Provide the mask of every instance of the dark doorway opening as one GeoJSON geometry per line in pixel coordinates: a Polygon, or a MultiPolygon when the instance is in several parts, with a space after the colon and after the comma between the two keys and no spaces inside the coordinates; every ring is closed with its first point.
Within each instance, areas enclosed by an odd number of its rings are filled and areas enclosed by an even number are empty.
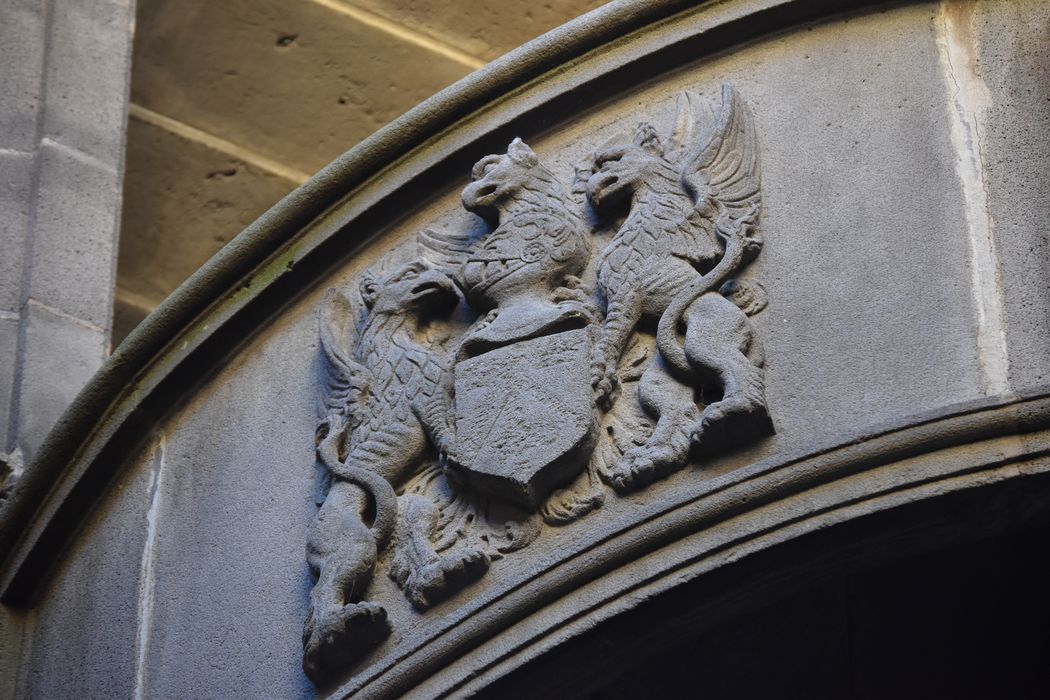
{"type": "Polygon", "coordinates": [[[838,577],[759,610],[723,622],[696,637],[684,639],[587,695],[594,699],[696,697],[727,699],[778,698],[820,699],[859,698],[1050,698],[1050,566],[1046,564],[1050,530],[984,541],[914,556],[887,566],[838,577]]]}
{"type": "Polygon", "coordinates": [[[485,688],[481,697],[616,700],[623,698],[781,699],[1050,698],[1050,478],[1037,477],[934,498],[822,530],[679,585],[549,650],[485,688]]]}

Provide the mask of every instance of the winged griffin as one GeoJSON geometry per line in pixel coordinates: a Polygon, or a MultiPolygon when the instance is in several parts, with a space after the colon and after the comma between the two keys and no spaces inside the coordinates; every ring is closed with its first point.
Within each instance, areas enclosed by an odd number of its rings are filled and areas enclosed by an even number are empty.
{"type": "MultiPolygon", "coordinates": [[[[458,293],[449,278],[418,261],[402,266],[380,280],[367,273],[360,282],[360,294],[368,313],[359,331],[353,305],[335,289],[327,292],[322,306],[321,343],[328,380],[317,435],[317,456],[331,476],[331,485],[308,534],[308,562],[317,579],[311,593],[310,608],[304,632],[304,669],[314,680],[385,638],[389,631],[384,608],[362,599],[373,575],[378,552],[389,542],[397,524],[398,506],[394,486],[413,474],[427,452],[429,434],[440,443],[442,426],[425,425],[413,407],[442,389],[447,369],[441,356],[424,343],[429,320],[450,311],[458,302],[458,293]],[[375,511],[367,525],[366,512],[375,511]]],[[[444,568],[455,568],[457,562],[447,562],[444,568]]]]}
{"type": "Polygon", "coordinates": [[[604,505],[606,482],[620,492],[638,488],[685,465],[690,457],[768,432],[762,355],[748,318],[766,305],[761,285],[734,277],[758,254],[759,172],[755,132],[749,112],[733,88],[724,85],[720,107],[708,113],[696,95],[682,94],[674,126],[664,138],[645,122],[630,137],[607,142],[576,175],[592,209],[611,222],[621,222],[605,249],[592,259],[592,236],[569,192],[528,146],[516,138],[505,152],[478,160],[462,196],[463,207],[488,223],[480,234],[426,231],[417,236],[418,257],[386,274],[365,273],[359,285],[363,316],[342,293],[329,289],[322,305],[320,336],[327,379],[315,449],[331,483],[308,533],[308,562],[316,579],[304,632],[304,670],[318,683],[381,643],[390,632],[385,608],[366,599],[376,567],[390,544],[387,571],[419,613],[484,575],[492,562],[538,537],[541,519],[552,525],[566,524],[604,505]]]}
{"type": "Polygon", "coordinates": [[[763,242],[753,233],[760,207],[759,169],[755,131],[749,112],[736,91],[725,84],[717,117],[699,125],[699,98],[687,92],[680,97],[676,123],[665,142],[650,124],[641,123],[630,140],[615,140],[605,145],[585,172],[587,197],[594,207],[605,214],[627,208],[626,219],[597,259],[597,280],[607,304],[602,336],[596,348],[593,377],[598,403],[610,405],[615,392],[621,355],[644,318],[658,319],[657,343],[660,353],[646,369],[639,387],[639,401],[659,421],[647,444],[630,449],[608,475],[614,486],[623,490],[641,486],[686,463],[692,444],[712,447],[739,432],[766,431],[771,427],[766,412],[762,357],[746,315],[728,297],[753,314],[764,306],[764,296],[758,284],[727,280],[758,253],[763,242]],[[711,401],[700,414],[693,398],[693,386],[706,384],[722,397],[711,401]],[[686,329],[684,345],[678,334],[683,325],[686,329]]]}

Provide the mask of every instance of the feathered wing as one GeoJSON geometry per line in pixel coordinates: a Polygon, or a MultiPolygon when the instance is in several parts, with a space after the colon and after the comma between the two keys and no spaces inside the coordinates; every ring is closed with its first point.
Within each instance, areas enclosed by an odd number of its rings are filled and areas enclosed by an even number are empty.
{"type": "Polygon", "coordinates": [[[417,234],[418,255],[434,268],[445,273],[458,284],[462,287],[462,268],[473,247],[476,240],[467,234],[449,233],[428,229],[424,229],[417,234]]]}
{"type": "MultiPolygon", "coordinates": [[[[716,114],[700,132],[692,149],[687,146],[689,140],[679,134],[689,131],[680,118],[671,140],[672,147],[677,146],[683,164],[681,177],[683,185],[695,199],[695,215],[687,222],[701,230],[715,233],[724,243],[724,250],[717,263],[699,278],[680,289],[661,317],[657,332],[657,344],[665,361],[674,373],[683,378],[690,378],[695,374],[678,339],[678,328],[687,308],[703,294],[717,289],[759,252],[761,241],[754,233],[760,206],[760,174],[757,137],[751,113],[737,92],[729,84],[723,84],[721,104],[716,114]]],[[[684,101],[691,107],[693,100],[688,98],[684,101]]]]}
{"type": "Polygon", "coordinates": [[[683,143],[683,183],[695,197],[700,210],[711,202],[718,206],[721,227],[754,224],[760,205],[760,171],[756,131],[751,113],[737,92],[728,84],[722,84],[722,102],[717,114],[701,131],[692,148],[683,143]]]}
{"type": "Polygon", "coordinates": [[[321,304],[319,324],[321,347],[325,374],[318,409],[322,418],[337,415],[345,417],[352,422],[355,406],[362,407],[369,397],[370,373],[365,366],[353,359],[353,349],[357,342],[357,314],[351,302],[341,293],[334,289],[328,289],[321,304]]]}

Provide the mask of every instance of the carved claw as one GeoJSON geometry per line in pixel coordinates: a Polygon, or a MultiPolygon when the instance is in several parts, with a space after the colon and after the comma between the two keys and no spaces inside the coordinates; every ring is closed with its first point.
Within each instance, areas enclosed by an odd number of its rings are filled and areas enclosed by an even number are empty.
{"type": "Polygon", "coordinates": [[[607,363],[604,358],[604,350],[600,347],[596,347],[592,360],[591,371],[591,382],[596,404],[604,411],[610,410],[616,399],[619,386],[619,379],[615,363],[607,363]]]}
{"type": "Polygon", "coordinates": [[[457,552],[442,556],[436,561],[413,573],[405,585],[405,594],[417,610],[424,611],[482,577],[487,572],[491,560],[485,552],[477,548],[469,547],[457,552]]]}
{"type": "Polygon", "coordinates": [[[303,670],[315,684],[321,684],[332,674],[371,651],[389,635],[390,629],[385,608],[370,602],[359,602],[337,607],[311,609],[304,628],[304,647],[303,670]]]}
{"type": "Polygon", "coordinates": [[[653,482],[660,475],[658,466],[649,448],[644,447],[630,449],[612,468],[609,473],[608,479],[611,485],[620,493],[624,493],[644,487],[653,482]]]}
{"type": "Polygon", "coordinates": [[[642,488],[682,467],[687,463],[689,455],[689,445],[685,429],[681,431],[675,431],[673,435],[666,435],[662,438],[628,450],[609,472],[606,479],[618,492],[623,493],[642,488]]]}

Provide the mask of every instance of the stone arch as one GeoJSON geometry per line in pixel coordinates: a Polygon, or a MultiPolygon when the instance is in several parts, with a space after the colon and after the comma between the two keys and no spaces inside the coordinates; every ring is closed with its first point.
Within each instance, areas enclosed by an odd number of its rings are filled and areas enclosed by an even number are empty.
{"type": "MultiPolygon", "coordinates": [[[[616,2],[528,45],[424,103],[326,168],[251,226],[173,295],[123,344],[68,411],[32,466],[6,493],[0,512],[1,582],[6,605],[35,606],[36,648],[55,657],[69,628],[89,651],[61,670],[31,649],[26,664],[44,692],[105,683],[158,696],[452,696],[498,686],[538,670],[601,621],[623,619],[635,605],[771,556],[824,531],[845,532],[850,523],[888,522],[914,504],[937,504],[958,493],[999,515],[1022,512],[1037,524],[1044,514],[1047,422],[1045,291],[1029,260],[1045,201],[1033,196],[1018,208],[1002,172],[986,166],[991,151],[1036,166],[1042,153],[1022,131],[965,121],[979,96],[952,86],[959,55],[983,59],[985,86],[994,96],[1024,92],[981,46],[1024,23],[967,5],[731,1],[723,3],[616,2]],[[642,491],[606,495],[602,509],[566,528],[543,525],[535,547],[507,555],[476,588],[457,590],[424,612],[414,609],[386,575],[368,584],[388,609],[395,633],[334,674],[318,691],[301,675],[299,637],[310,585],[301,547],[314,509],[315,393],[320,379],[316,317],[325,287],[353,291],[366,269],[404,261],[418,231],[432,224],[449,231],[482,225],[460,210],[459,198],[473,162],[521,137],[567,181],[573,164],[637,121],[671,122],[677,93],[689,89],[713,98],[724,80],[737,86],[755,114],[763,161],[765,250],[756,265],[771,302],[756,331],[765,343],[770,413],[776,432],[688,466],[642,491]],[[988,136],[980,152],[964,137],[972,127],[988,136]],[[986,41],[956,31],[960,17],[986,41]],[[85,587],[97,616],[81,615],[85,587]],[[974,177],[986,199],[974,202],[974,177]]],[[[999,124],[1022,125],[1044,106],[992,100],[999,124]]]]}

